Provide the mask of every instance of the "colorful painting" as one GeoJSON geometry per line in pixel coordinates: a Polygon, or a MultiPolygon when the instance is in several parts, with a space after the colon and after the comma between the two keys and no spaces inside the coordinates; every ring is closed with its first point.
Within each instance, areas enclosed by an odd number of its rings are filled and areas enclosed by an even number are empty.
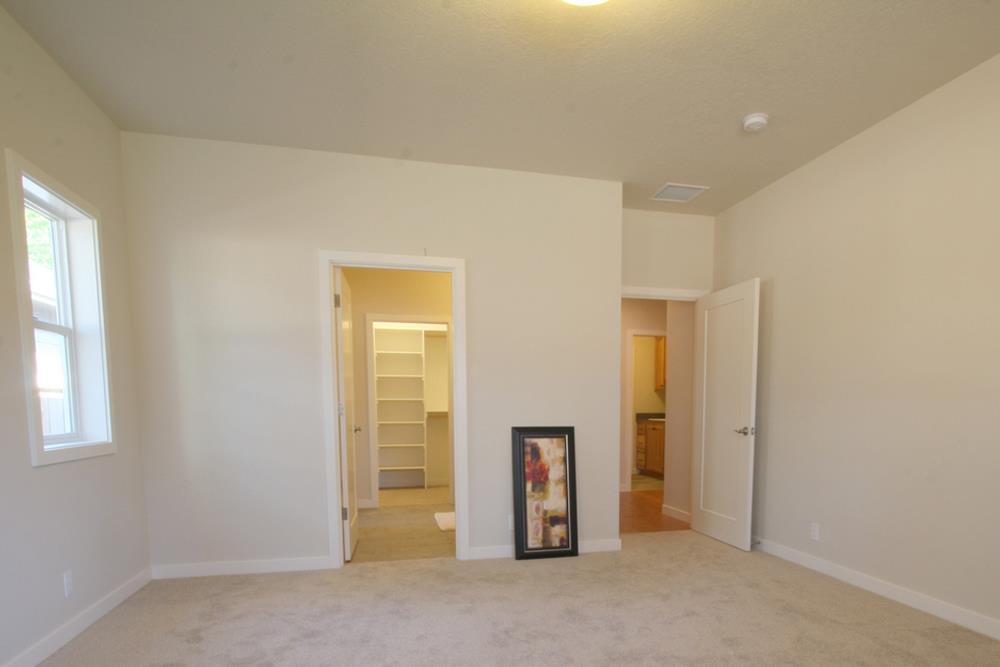
{"type": "Polygon", "coordinates": [[[518,558],[564,555],[577,555],[573,462],[573,427],[549,427],[527,428],[513,428],[515,477],[515,504],[516,552],[518,558]]]}

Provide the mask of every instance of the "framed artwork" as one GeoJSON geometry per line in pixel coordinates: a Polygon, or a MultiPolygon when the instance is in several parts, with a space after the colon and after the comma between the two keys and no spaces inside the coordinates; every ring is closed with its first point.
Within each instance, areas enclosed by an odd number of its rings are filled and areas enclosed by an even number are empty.
{"type": "Polygon", "coordinates": [[[578,537],[576,507],[574,427],[513,427],[512,433],[514,500],[515,554],[517,559],[541,558],[578,555],[578,537]]]}

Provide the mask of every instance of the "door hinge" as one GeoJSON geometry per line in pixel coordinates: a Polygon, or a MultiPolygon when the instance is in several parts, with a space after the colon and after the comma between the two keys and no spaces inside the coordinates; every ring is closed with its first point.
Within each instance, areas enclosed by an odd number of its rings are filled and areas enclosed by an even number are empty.
{"type": "Polygon", "coordinates": [[[346,411],[344,403],[338,403],[338,415],[342,417],[345,416],[346,411]]]}
{"type": "Polygon", "coordinates": [[[334,304],[335,308],[340,308],[341,306],[341,295],[339,294],[334,294],[334,304]]]}
{"type": "Polygon", "coordinates": [[[344,506],[341,511],[341,515],[343,521],[348,519],[348,509],[344,506]]]}

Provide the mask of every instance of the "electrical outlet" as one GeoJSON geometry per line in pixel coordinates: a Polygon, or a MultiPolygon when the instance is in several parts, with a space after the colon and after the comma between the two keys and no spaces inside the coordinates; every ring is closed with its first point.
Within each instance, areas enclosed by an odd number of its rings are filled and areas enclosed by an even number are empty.
{"type": "Polygon", "coordinates": [[[508,517],[508,528],[509,532],[514,530],[514,519],[513,514],[509,514],[508,517]]]}
{"type": "Polygon", "coordinates": [[[810,525],[810,536],[812,541],[819,542],[821,541],[821,532],[820,524],[816,522],[812,522],[810,525]]]}
{"type": "Polygon", "coordinates": [[[63,578],[64,594],[65,598],[70,598],[73,593],[73,576],[71,570],[68,570],[63,573],[63,578]]]}

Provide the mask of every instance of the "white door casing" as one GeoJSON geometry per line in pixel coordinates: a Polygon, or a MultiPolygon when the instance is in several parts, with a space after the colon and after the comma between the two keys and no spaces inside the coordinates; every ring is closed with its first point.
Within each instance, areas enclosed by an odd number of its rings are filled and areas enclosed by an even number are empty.
{"type": "Polygon", "coordinates": [[[696,303],[695,331],[694,424],[692,463],[692,529],[744,550],[750,550],[754,464],[757,360],[760,280],[756,278],[701,297],[696,303]]]}
{"type": "Polygon", "coordinates": [[[342,476],[341,439],[337,413],[337,404],[340,394],[335,343],[337,334],[334,308],[332,304],[334,289],[331,267],[356,267],[449,272],[452,277],[452,373],[451,382],[454,416],[452,429],[454,472],[454,498],[456,518],[456,558],[463,560],[473,557],[470,537],[471,525],[469,490],[469,458],[466,295],[465,260],[461,258],[357,252],[321,249],[318,253],[317,315],[320,325],[319,347],[321,396],[320,401],[323,419],[324,464],[327,494],[329,553],[330,568],[338,568],[344,565],[344,533],[340,516],[343,505],[341,483],[342,476]]]}
{"type": "Polygon", "coordinates": [[[338,406],[338,420],[341,446],[341,494],[344,516],[342,516],[343,529],[344,561],[350,561],[359,540],[356,456],[356,428],[354,405],[353,325],[352,319],[350,287],[340,267],[334,269],[334,283],[335,305],[335,328],[337,339],[335,356],[337,365],[341,372],[337,373],[339,388],[338,394],[343,400],[338,406]]]}

